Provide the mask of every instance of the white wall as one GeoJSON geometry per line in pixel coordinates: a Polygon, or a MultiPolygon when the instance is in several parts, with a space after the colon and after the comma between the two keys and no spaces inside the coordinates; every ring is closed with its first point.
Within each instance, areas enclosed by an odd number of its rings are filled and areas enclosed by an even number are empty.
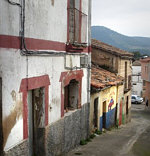
{"type": "MultiPolygon", "coordinates": [[[[43,0],[45,1],[39,0],[25,0],[26,3],[25,8],[25,37],[41,39],[48,40],[56,41],[66,43],[67,39],[67,0],[54,0],[54,6],[52,5],[51,0],[43,0]]],[[[3,21],[0,28],[0,34],[19,36],[20,26],[20,8],[16,6],[11,5],[5,0],[1,0],[0,5],[0,21],[3,21]]],[[[82,9],[84,13],[88,15],[88,1],[86,0],[82,0],[82,9]]]]}
{"type": "Polygon", "coordinates": [[[143,80],[142,82],[141,75],[141,66],[132,66],[132,70],[133,68],[132,73],[132,94],[138,95],[141,96],[142,94],[143,80]]]}
{"type": "MultiPolygon", "coordinates": [[[[21,114],[18,119],[17,117],[16,120],[18,120],[14,124],[8,137],[7,143],[5,147],[5,149],[7,149],[15,144],[19,142],[23,139],[23,131],[22,110],[22,95],[19,91],[20,86],[22,78],[26,78],[27,72],[26,68],[27,66],[26,58],[25,56],[21,56],[19,50],[7,49],[0,49],[0,64],[1,62],[0,71],[1,71],[0,76],[3,80],[3,119],[5,120],[12,112],[14,108],[19,107],[21,110],[21,114]],[[16,96],[16,100],[14,101],[12,97],[12,92],[15,92],[16,96]],[[19,102],[19,106],[15,105],[19,102]]],[[[43,75],[48,74],[50,79],[51,84],[49,87],[49,124],[56,121],[61,118],[61,82],[59,82],[61,72],[67,71],[64,67],[64,61],[65,61],[64,57],[48,57],[30,56],[32,57],[28,57],[28,78],[33,77],[39,76],[43,75]],[[52,107],[51,111],[50,107],[52,107]]],[[[81,98],[82,105],[86,103],[87,103],[87,72],[85,68],[84,70],[83,68],[84,76],[82,80],[82,100],[81,98]]],[[[74,57],[78,60],[77,56],[74,57]]]]}
{"type": "MultiPolygon", "coordinates": [[[[22,93],[19,93],[20,84],[22,79],[26,78],[26,76],[30,77],[34,77],[43,75],[48,74],[50,79],[51,84],[49,87],[49,124],[53,123],[61,118],[61,82],[59,82],[60,77],[61,73],[67,71],[64,67],[65,60],[63,56],[54,57],[54,56],[41,57],[37,56],[29,56],[27,64],[27,57],[20,55],[20,50],[4,48],[0,48],[0,77],[2,77],[3,85],[2,84],[3,100],[3,126],[6,130],[4,135],[6,142],[4,149],[7,150],[18,143],[23,140],[23,110],[22,93]],[[28,74],[27,71],[27,66],[28,64],[28,74]],[[12,123],[9,125],[5,123],[12,123]],[[50,111],[50,106],[52,108],[50,111]]],[[[25,13],[25,37],[56,41],[66,43],[67,39],[67,0],[54,0],[54,6],[52,5],[51,0],[25,0],[26,4],[25,13]]],[[[1,0],[0,5],[0,22],[1,20],[0,34],[5,35],[15,36],[19,36],[20,26],[20,11],[19,7],[11,5],[5,0],[1,0]]],[[[83,69],[84,76],[82,80],[82,100],[81,98],[82,105],[87,103],[87,69],[83,69]]],[[[82,1],[83,12],[88,15],[88,1],[86,0],[82,1]]],[[[73,65],[79,65],[79,55],[77,56],[72,56],[73,65]]],[[[21,0],[14,0],[14,2],[21,2],[21,0]]]]}

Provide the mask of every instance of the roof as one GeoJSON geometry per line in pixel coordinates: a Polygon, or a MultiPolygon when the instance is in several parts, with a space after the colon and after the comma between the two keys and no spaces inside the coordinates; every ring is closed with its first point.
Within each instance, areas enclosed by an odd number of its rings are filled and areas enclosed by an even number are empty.
{"type": "Polygon", "coordinates": [[[92,39],[92,48],[96,48],[99,49],[104,50],[115,55],[122,56],[134,57],[133,56],[133,54],[126,51],[112,46],[108,44],[102,42],[95,39],[92,39]]]}
{"type": "Polygon", "coordinates": [[[133,66],[141,66],[141,62],[138,60],[137,60],[133,62],[132,65],[133,66]]]}
{"type": "Polygon", "coordinates": [[[123,83],[124,78],[120,76],[118,76],[114,73],[112,73],[106,70],[99,67],[97,67],[93,65],[92,64],[91,75],[91,86],[98,89],[102,89],[112,86],[118,85],[123,83]]]}
{"type": "Polygon", "coordinates": [[[147,58],[139,60],[142,62],[150,62],[150,57],[147,57],[147,58]]]}

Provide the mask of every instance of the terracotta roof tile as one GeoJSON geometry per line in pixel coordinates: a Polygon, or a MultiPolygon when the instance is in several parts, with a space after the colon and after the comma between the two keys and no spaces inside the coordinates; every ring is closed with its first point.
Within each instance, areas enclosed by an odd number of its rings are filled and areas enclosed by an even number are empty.
{"type": "Polygon", "coordinates": [[[112,73],[99,67],[97,67],[93,65],[92,64],[91,75],[91,86],[93,86],[93,87],[101,89],[109,86],[113,86],[119,84],[123,82],[124,78],[120,76],[118,76],[114,73],[112,73]]]}
{"type": "Polygon", "coordinates": [[[112,46],[102,42],[95,39],[92,39],[92,48],[96,48],[100,49],[105,50],[114,54],[122,56],[128,56],[133,57],[133,54],[128,52],[124,50],[122,50],[118,48],[112,46]]]}
{"type": "Polygon", "coordinates": [[[139,60],[142,62],[150,62],[150,57],[147,57],[147,58],[139,60]]]}

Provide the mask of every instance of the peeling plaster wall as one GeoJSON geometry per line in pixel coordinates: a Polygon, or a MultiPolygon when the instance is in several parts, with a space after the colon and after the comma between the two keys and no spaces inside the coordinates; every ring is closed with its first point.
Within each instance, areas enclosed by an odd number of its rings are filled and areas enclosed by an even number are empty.
{"type": "Polygon", "coordinates": [[[131,121],[131,91],[127,92],[124,96],[124,100],[125,104],[124,112],[125,116],[124,115],[125,121],[126,123],[131,121]],[[129,99],[128,104],[128,115],[126,115],[126,99],[127,95],[129,99]]]}
{"type": "MultiPolygon", "coordinates": [[[[97,97],[98,99],[98,114],[101,114],[100,113],[100,107],[101,109],[100,104],[100,93],[93,93],[95,94],[91,94],[90,108],[90,121],[89,119],[90,123],[89,121],[90,129],[91,134],[94,129],[93,121],[94,111],[94,101],[97,97]]],[[[98,116],[98,124],[99,122],[99,115],[98,116]]],[[[97,125],[98,127],[99,130],[99,124],[97,125]]]]}
{"type": "MultiPolygon", "coordinates": [[[[121,85],[117,87],[117,101],[118,105],[117,112],[117,123],[119,126],[120,115],[119,117],[120,113],[120,106],[122,102],[122,107],[124,108],[125,107],[124,96],[124,85],[121,85]]],[[[123,116],[124,114],[124,112],[122,111],[123,116]]],[[[122,119],[121,118],[121,120],[122,120],[122,119]]]]}
{"type": "Polygon", "coordinates": [[[3,133],[4,139],[4,149],[7,149],[11,147],[18,142],[22,141],[23,135],[23,129],[22,110],[22,94],[19,93],[20,82],[21,77],[25,77],[25,60],[20,55],[17,50],[9,49],[0,49],[0,77],[2,77],[2,82],[3,80],[2,87],[2,91],[3,89],[2,95],[2,99],[3,99],[2,103],[3,115],[3,129],[4,135],[3,133]]]}
{"type": "MultiPolygon", "coordinates": [[[[26,61],[26,57],[20,56],[20,53],[15,50],[1,49],[0,50],[0,60],[1,64],[0,68],[1,72],[0,76],[3,78],[3,118],[4,140],[4,144],[5,150],[6,150],[11,147],[23,140],[23,129],[22,108],[22,95],[19,91],[20,84],[22,79],[27,77],[26,76],[26,65],[27,67],[26,61]]],[[[61,72],[66,71],[68,71],[64,69],[64,58],[62,57],[29,57],[28,60],[28,77],[34,77],[43,75],[48,74],[50,79],[51,84],[49,87],[49,124],[53,123],[61,118],[61,82],[59,82],[61,72]]],[[[83,69],[84,73],[84,76],[82,80],[82,94],[81,105],[87,103],[87,78],[86,69],[83,69]]]]}
{"type": "MultiPolygon", "coordinates": [[[[56,122],[57,120],[61,119],[61,82],[59,82],[61,72],[69,71],[64,68],[65,60],[63,56],[53,56],[43,57],[34,56],[26,57],[20,55],[20,50],[7,48],[0,48],[0,76],[3,80],[2,92],[3,114],[3,120],[4,142],[4,150],[6,151],[15,146],[23,141],[23,106],[22,93],[19,93],[20,84],[22,79],[26,78],[35,77],[47,74],[49,77],[51,84],[49,87],[49,95],[48,116],[49,125],[56,122]]],[[[43,1],[39,0],[25,0],[26,5],[25,14],[25,37],[48,40],[66,43],[67,39],[67,0],[47,0],[43,1]]],[[[19,7],[11,5],[5,0],[1,0],[0,5],[0,21],[3,21],[0,28],[0,34],[2,35],[19,36],[20,26],[20,11],[19,7]]],[[[82,79],[81,105],[87,104],[87,69],[84,68],[83,71],[84,75],[82,79]]],[[[85,0],[83,0],[82,3],[83,12],[88,14],[88,2],[85,0]]],[[[77,61],[79,65],[80,56],[72,56],[73,60],[73,66],[77,61]]]]}

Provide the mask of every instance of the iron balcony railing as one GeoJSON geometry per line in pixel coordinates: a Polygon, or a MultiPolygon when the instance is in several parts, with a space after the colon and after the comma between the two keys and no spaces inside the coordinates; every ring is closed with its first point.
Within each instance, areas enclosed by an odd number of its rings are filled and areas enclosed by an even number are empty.
{"type": "Polygon", "coordinates": [[[68,11],[69,15],[69,42],[72,43],[86,44],[87,42],[87,25],[88,27],[87,22],[87,15],[78,10],[79,9],[74,8],[70,8],[68,9],[69,13],[68,11]]]}

